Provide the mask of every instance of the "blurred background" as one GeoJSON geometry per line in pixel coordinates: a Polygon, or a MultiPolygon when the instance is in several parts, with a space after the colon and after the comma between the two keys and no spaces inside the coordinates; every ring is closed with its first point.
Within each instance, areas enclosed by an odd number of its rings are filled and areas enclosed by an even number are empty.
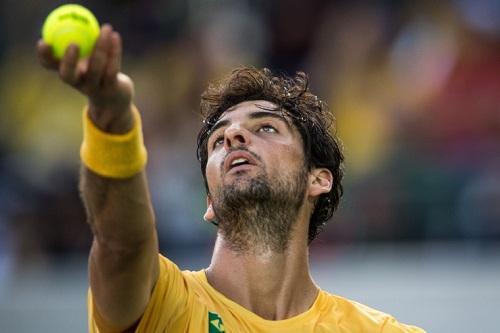
{"type": "MultiPolygon", "coordinates": [[[[331,222],[311,248],[313,277],[325,289],[395,315],[400,321],[415,324],[433,332],[498,332],[500,301],[500,0],[405,1],[245,0],[95,1],[74,1],[92,9],[101,23],[109,22],[122,34],[124,46],[123,70],[136,81],[136,101],[143,115],[145,138],[150,155],[148,174],[156,212],[161,251],[185,269],[200,269],[208,265],[215,233],[214,227],[203,222],[205,194],[194,145],[201,119],[198,113],[199,97],[209,81],[220,77],[239,65],[253,65],[292,75],[300,69],[309,73],[312,90],[327,102],[337,121],[337,132],[344,144],[346,159],[345,197],[331,222]]],[[[64,1],[0,0],[0,332],[86,332],[87,256],[91,238],[78,192],[79,150],[81,139],[81,112],[86,100],[59,81],[56,74],[41,69],[35,57],[35,47],[45,15],[64,1]]]]}

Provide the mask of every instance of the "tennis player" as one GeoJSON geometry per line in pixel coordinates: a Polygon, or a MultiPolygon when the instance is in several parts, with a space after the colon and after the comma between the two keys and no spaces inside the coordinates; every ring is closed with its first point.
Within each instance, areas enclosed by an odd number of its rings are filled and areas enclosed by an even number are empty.
{"type": "Polygon", "coordinates": [[[89,259],[90,288],[88,302],[90,332],[203,333],[313,332],[318,333],[351,332],[424,332],[417,327],[401,324],[389,315],[353,301],[323,291],[312,280],[309,269],[308,246],[335,210],[342,194],[343,157],[339,142],[330,132],[331,119],[325,105],[309,91],[305,74],[299,73],[293,78],[276,77],[267,70],[240,68],[220,82],[210,85],[201,98],[201,109],[205,119],[198,137],[198,155],[207,191],[207,208],[204,219],[217,225],[218,231],[212,260],[208,268],[199,272],[182,271],[170,260],[159,254],[155,220],[144,172],[147,156],[142,139],[140,115],[132,103],[134,90],[132,81],[120,71],[122,49],[120,35],[108,25],[104,25],[89,61],[78,62],[78,47],[70,46],[61,62],[54,59],[49,46],[40,41],[38,47],[40,61],[45,67],[58,71],[62,80],[88,97],[88,107],[84,114],[84,136],[81,152],[82,165],[81,190],[94,238],[89,259]]]}

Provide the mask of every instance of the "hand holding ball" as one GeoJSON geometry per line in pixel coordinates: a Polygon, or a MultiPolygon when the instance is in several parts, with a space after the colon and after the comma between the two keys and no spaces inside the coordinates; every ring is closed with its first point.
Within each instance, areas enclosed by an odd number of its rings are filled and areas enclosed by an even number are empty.
{"type": "Polygon", "coordinates": [[[43,40],[39,40],[36,47],[38,59],[41,65],[47,69],[58,73],[61,81],[77,90],[88,98],[89,106],[89,114],[96,123],[100,129],[106,129],[111,132],[122,133],[121,126],[128,130],[133,122],[133,116],[130,110],[134,87],[130,78],[121,72],[122,46],[122,40],[120,34],[112,28],[111,24],[105,24],[100,28],[98,22],[90,11],[78,5],[62,5],[49,14],[42,28],[42,34],[43,40]],[[88,58],[82,60],[83,56],[88,58]]]}
{"type": "Polygon", "coordinates": [[[99,35],[99,25],[97,20],[93,14],[89,10],[82,6],[74,4],[67,4],[59,7],[52,11],[47,17],[43,25],[42,32],[42,37],[45,43],[52,47],[54,57],[58,59],[62,59],[69,44],[78,44],[81,58],[88,57],[92,52],[95,43],[99,35]]]}

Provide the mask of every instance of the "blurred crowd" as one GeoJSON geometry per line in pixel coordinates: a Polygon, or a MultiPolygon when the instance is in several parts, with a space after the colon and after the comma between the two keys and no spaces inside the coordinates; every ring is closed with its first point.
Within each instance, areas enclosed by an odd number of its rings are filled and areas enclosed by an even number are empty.
{"type": "MultiPolygon", "coordinates": [[[[143,115],[145,138],[149,153],[148,173],[162,249],[204,246],[213,242],[215,227],[204,222],[205,192],[195,151],[195,141],[201,118],[198,113],[199,97],[209,80],[216,79],[238,65],[251,65],[289,74],[301,70],[309,73],[312,90],[327,102],[336,118],[337,132],[344,144],[346,159],[345,195],[339,210],[320,237],[319,244],[347,242],[461,240],[482,243],[500,240],[500,0],[409,1],[243,0],[96,1],[78,1],[93,11],[101,23],[108,22],[121,33],[124,45],[124,71],[134,79],[137,93],[135,101],[143,115]]],[[[68,255],[87,253],[91,239],[78,193],[79,147],[81,140],[81,113],[86,100],[59,81],[56,74],[45,71],[37,64],[34,49],[44,17],[62,1],[4,1],[0,6],[0,267],[33,261],[48,261],[68,255]]]]}

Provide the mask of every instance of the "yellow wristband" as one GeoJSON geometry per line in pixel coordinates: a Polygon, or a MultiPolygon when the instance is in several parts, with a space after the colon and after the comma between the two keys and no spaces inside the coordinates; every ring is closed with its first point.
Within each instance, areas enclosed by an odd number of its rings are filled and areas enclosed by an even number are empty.
{"type": "Polygon", "coordinates": [[[84,137],[80,152],[81,159],[83,163],[87,168],[101,176],[112,178],[128,178],[142,171],[146,165],[147,159],[147,153],[143,141],[142,128],[140,115],[136,108],[132,107],[134,119],[134,127],[128,132],[124,134],[113,134],[107,133],[101,130],[90,120],[87,108],[84,112],[83,117],[83,127],[84,137]]]}

